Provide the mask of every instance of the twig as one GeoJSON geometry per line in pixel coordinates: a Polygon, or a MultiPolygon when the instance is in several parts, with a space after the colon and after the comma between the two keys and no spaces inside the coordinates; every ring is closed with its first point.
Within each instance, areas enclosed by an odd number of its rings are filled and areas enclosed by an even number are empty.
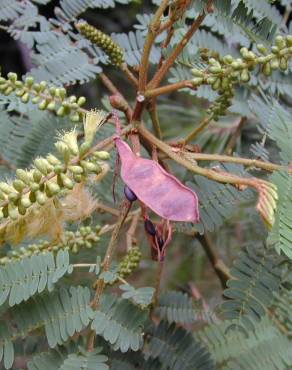
{"type": "Polygon", "coordinates": [[[125,75],[134,87],[137,88],[138,86],[138,80],[134,75],[129,69],[126,63],[122,63],[121,67],[120,68],[124,73],[125,75]]]}
{"type": "Polygon", "coordinates": [[[206,6],[206,10],[201,13],[192,24],[186,33],[169,56],[162,65],[160,69],[156,73],[151,81],[146,88],[152,89],[157,87],[162,79],[163,79],[165,75],[172,66],[178,56],[183,50],[191,38],[198,29],[204,20],[210,7],[212,3],[212,0],[209,0],[206,6]]]}
{"type": "Polygon", "coordinates": [[[184,80],[176,83],[163,86],[158,88],[152,89],[147,89],[144,95],[145,97],[146,98],[155,97],[176,91],[186,88],[194,89],[194,87],[191,81],[192,80],[184,80]]]}
{"type": "Polygon", "coordinates": [[[242,128],[246,121],[246,117],[242,117],[239,122],[239,123],[237,127],[227,144],[225,150],[225,154],[229,155],[233,153],[232,152],[237,140],[241,133],[242,128]]]}
{"type": "Polygon", "coordinates": [[[140,215],[140,209],[139,212],[134,215],[132,219],[132,221],[128,230],[126,234],[126,239],[127,251],[131,249],[133,244],[133,238],[135,234],[136,229],[139,221],[140,215]]]}
{"type": "Polygon", "coordinates": [[[162,0],[161,3],[153,17],[149,25],[148,31],[144,45],[141,60],[140,66],[139,79],[138,88],[139,92],[144,92],[146,86],[147,80],[147,76],[149,65],[149,58],[152,46],[154,41],[156,37],[159,32],[160,23],[160,19],[168,5],[168,0],[162,0]]]}
{"type": "Polygon", "coordinates": [[[16,167],[1,156],[0,157],[0,166],[4,166],[11,170],[16,170],[16,167]]]}
{"type": "Polygon", "coordinates": [[[156,99],[152,99],[152,100],[150,103],[148,110],[152,123],[155,135],[160,139],[162,138],[162,134],[157,111],[156,99]]]}
{"type": "Polygon", "coordinates": [[[213,246],[210,238],[207,232],[205,232],[204,235],[197,234],[196,237],[200,242],[213,268],[217,275],[220,280],[222,287],[225,288],[227,280],[231,278],[231,275],[228,268],[224,263],[222,259],[219,256],[217,252],[215,247],[213,246]]]}
{"type": "Polygon", "coordinates": [[[158,264],[157,268],[155,284],[154,289],[155,289],[154,292],[152,300],[152,310],[156,305],[158,300],[161,284],[162,275],[163,271],[164,262],[162,261],[158,261],[157,264],[158,264]]]}
{"type": "Polygon", "coordinates": [[[118,89],[108,77],[105,73],[100,73],[99,76],[100,79],[106,88],[113,94],[121,95],[120,91],[118,89]]]}
{"type": "MultiPolygon", "coordinates": [[[[118,235],[131,207],[132,203],[125,199],[120,206],[120,214],[118,220],[112,233],[110,241],[107,248],[105,256],[102,263],[102,272],[108,271],[113,254],[116,246],[118,235]]],[[[95,295],[91,303],[92,309],[96,310],[99,304],[100,298],[104,288],[104,279],[98,279],[95,285],[96,287],[95,291],[95,295]]],[[[87,349],[88,352],[92,351],[94,347],[95,331],[91,330],[88,336],[87,349]]]]}
{"type": "Polygon", "coordinates": [[[292,169],[286,166],[263,161],[255,159],[244,158],[240,157],[236,157],[225,155],[214,154],[198,153],[188,153],[189,157],[197,161],[214,161],[241,164],[246,167],[254,167],[262,169],[270,172],[282,170],[292,174],[292,169]]]}
{"type": "Polygon", "coordinates": [[[178,144],[182,145],[182,146],[190,142],[191,141],[200,133],[206,128],[213,118],[211,114],[211,116],[205,118],[201,121],[199,125],[194,128],[185,138],[178,141],[178,144]]]}
{"type": "Polygon", "coordinates": [[[209,179],[222,183],[236,185],[242,185],[256,188],[255,179],[253,178],[245,178],[232,174],[219,172],[208,168],[204,168],[194,164],[188,160],[176,154],[170,146],[161,141],[153,135],[152,135],[145,127],[141,126],[137,129],[142,137],[147,140],[153,145],[154,145],[163,152],[170,158],[192,172],[203,176],[209,179]]]}

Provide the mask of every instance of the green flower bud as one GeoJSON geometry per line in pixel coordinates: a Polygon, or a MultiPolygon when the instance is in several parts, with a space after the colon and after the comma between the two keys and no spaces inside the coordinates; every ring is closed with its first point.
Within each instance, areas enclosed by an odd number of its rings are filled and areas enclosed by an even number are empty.
{"type": "Polygon", "coordinates": [[[73,122],[79,122],[80,121],[80,117],[78,113],[76,113],[70,116],[70,121],[73,122]]]}
{"type": "Polygon", "coordinates": [[[20,202],[18,205],[18,211],[20,215],[25,215],[27,210],[20,202]]]}
{"type": "Polygon", "coordinates": [[[40,96],[35,96],[35,97],[31,99],[33,100],[31,100],[33,104],[37,104],[40,99],[40,96]]]}
{"type": "Polygon", "coordinates": [[[13,87],[9,86],[8,86],[4,92],[5,97],[6,96],[10,95],[13,91],[14,90],[13,87]]]}
{"type": "Polygon", "coordinates": [[[31,177],[28,172],[22,169],[17,169],[16,172],[16,177],[22,181],[26,184],[28,185],[31,181],[31,177]]]}
{"type": "Polygon", "coordinates": [[[78,98],[77,102],[78,106],[83,106],[85,104],[86,100],[87,99],[83,96],[82,96],[78,98]]]}
{"type": "Polygon", "coordinates": [[[281,49],[285,48],[286,44],[284,37],[283,37],[279,35],[279,37],[278,35],[275,39],[275,43],[277,47],[281,50],[281,49]]]}
{"type": "Polygon", "coordinates": [[[28,197],[22,196],[19,202],[19,205],[20,203],[22,207],[29,208],[31,206],[31,202],[28,197]]]}
{"type": "Polygon", "coordinates": [[[17,220],[19,216],[18,209],[14,206],[10,204],[8,206],[8,216],[13,220],[17,220]]]}
{"type": "Polygon", "coordinates": [[[84,177],[80,174],[73,174],[73,178],[75,182],[79,183],[82,182],[83,178],[84,177]]]}
{"type": "Polygon", "coordinates": [[[283,56],[280,60],[279,67],[281,70],[282,71],[286,71],[288,67],[288,62],[286,58],[284,57],[283,56]]]}
{"type": "Polygon", "coordinates": [[[59,193],[61,189],[60,188],[58,184],[54,182],[50,182],[50,181],[46,183],[46,193],[48,197],[51,197],[59,193]]]}
{"type": "Polygon", "coordinates": [[[79,148],[79,156],[82,157],[88,152],[91,147],[91,144],[88,142],[83,142],[79,148]]]}
{"type": "Polygon", "coordinates": [[[110,158],[110,154],[108,152],[104,151],[95,151],[97,152],[93,152],[95,153],[93,154],[95,158],[102,160],[108,160],[110,158]]]}
{"type": "Polygon", "coordinates": [[[61,173],[61,174],[57,176],[59,177],[60,175],[61,184],[62,182],[63,186],[70,190],[73,189],[74,185],[74,184],[70,178],[64,174],[61,173]]]}
{"type": "Polygon", "coordinates": [[[288,47],[292,46],[292,35],[287,35],[286,38],[286,42],[288,47]]]}
{"type": "Polygon", "coordinates": [[[35,203],[36,201],[36,196],[35,192],[31,191],[29,194],[29,200],[31,203],[35,203]]]}
{"type": "Polygon", "coordinates": [[[45,110],[47,107],[48,103],[47,99],[43,99],[38,105],[38,109],[43,110],[45,110]]]}
{"type": "Polygon", "coordinates": [[[262,70],[263,74],[266,76],[270,76],[272,72],[271,66],[270,63],[267,63],[263,65],[262,70]]]}
{"type": "Polygon", "coordinates": [[[53,100],[47,105],[47,109],[51,111],[54,111],[56,106],[56,104],[54,100],[53,100]]]}
{"type": "Polygon", "coordinates": [[[13,187],[7,184],[8,183],[0,182],[0,189],[3,193],[8,194],[9,194],[14,191],[13,187]]]}
{"type": "Polygon", "coordinates": [[[240,75],[240,80],[245,83],[246,81],[247,83],[250,79],[250,74],[248,70],[247,69],[243,69],[240,75]]]}
{"type": "Polygon", "coordinates": [[[53,166],[55,166],[62,163],[60,161],[58,158],[51,154],[48,154],[46,157],[47,161],[53,166]]]}
{"type": "Polygon", "coordinates": [[[44,193],[40,191],[38,191],[34,194],[36,195],[36,200],[39,205],[44,205],[46,202],[46,197],[44,193]]]}
{"type": "Polygon", "coordinates": [[[35,167],[44,175],[46,175],[52,171],[53,169],[52,165],[45,159],[40,157],[35,159],[34,162],[35,167]]]}
{"type": "Polygon", "coordinates": [[[270,63],[271,69],[274,70],[278,69],[279,67],[279,60],[276,58],[274,58],[270,63]]]}
{"type": "Polygon", "coordinates": [[[232,63],[233,61],[233,57],[231,55],[228,55],[224,56],[223,60],[225,64],[229,64],[228,65],[232,63]]]}
{"type": "Polygon", "coordinates": [[[9,201],[13,202],[14,203],[18,201],[20,195],[18,194],[20,193],[12,192],[8,194],[8,197],[9,201]]]}
{"type": "Polygon", "coordinates": [[[217,74],[222,72],[222,70],[221,66],[211,66],[210,68],[209,66],[209,71],[214,74],[217,74]]]}
{"type": "Polygon", "coordinates": [[[22,192],[26,186],[26,185],[23,181],[16,179],[13,182],[13,186],[18,192],[22,192]]]}
{"type": "Polygon", "coordinates": [[[61,107],[58,108],[60,109],[58,109],[56,114],[61,117],[63,117],[64,116],[66,112],[65,113],[65,109],[62,105],[61,107]]]}
{"type": "Polygon", "coordinates": [[[18,77],[16,73],[10,72],[7,74],[8,79],[13,83],[14,83],[16,82],[18,77]]]}
{"type": "Polygon", "coordinates": [[[267,52],[267,48],[262,44],[257,44],[256,46],[258,51],[262,54],[266,54],[267,52]]]}
{"type": "Polygon", "coordinates": [[[19,89],[21,90],[16,91],[15,95],[18,97],[22,97],[25,93],[25,90],[23,89],[19,89]]]}
{"type": "Polygon", "coordinates": [[[31,76],[29,76],[25,78],[25,85],[30,88],[33,84],[34,82],[34,78],[31,76]]]}
{"type": "Polygon", "coordinates": [[[29,93],[27,93],[23,94],[23,96],[21,97],[21,101],[26,104],[27,103],[28,103],[30,97],[29,93]]]}
{"type": "Polygon", "coordinates": [[[68,170],[74,174],[83,174],[84,171],[82,167],[75,165],[74,166],[70,166],[69,165],[68,170]]]}
{"type": "Polygon", "coordinates": [[[217,90],[220,88],[221,83],[221,79],[219,78],[217,78],[211,86],[212,89],[216,91],[217,90]]]}
{"type": "Polygon", "coordinates": [[[42,174],[39,170],[35,169],[34,169],[32,173],[33,177],[33,180],[38,183],[40,182],[42,178],[42,174]]]}
{"type": "Polygon", "coordinates": [[[191,69],[190,71],[193,76],[201,78],[204,77],[204,73],[200,70],[195,68],[191,69]]]}

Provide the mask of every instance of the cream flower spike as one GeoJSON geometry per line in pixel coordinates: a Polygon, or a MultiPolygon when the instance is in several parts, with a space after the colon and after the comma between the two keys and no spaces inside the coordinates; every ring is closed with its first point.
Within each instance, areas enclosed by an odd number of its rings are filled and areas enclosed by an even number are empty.
{"type": "Polygon", "coordinates": [[[89,112],[87,112],[84,118],[83,122],[84,128],[85,142],[91,144],[97,131],[102,125],[106,120],[108,115],[105,111],[99,110],[92,110],[89,112]]]}

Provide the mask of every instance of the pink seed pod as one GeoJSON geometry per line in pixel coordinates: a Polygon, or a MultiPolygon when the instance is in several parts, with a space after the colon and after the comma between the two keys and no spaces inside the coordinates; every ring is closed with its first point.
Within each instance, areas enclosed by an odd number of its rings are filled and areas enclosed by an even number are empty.
{"type": "Polygon", "coordinates": [[[199,222],[198,196],[192,190],[185,186],[175,177],[166,172],[156,161],[145,159],[135,155],[127,143],[122,140],[117,136],[115,139],[115,144],[119,154],[121,162],[121,177],[124,182],[133,192],[141,202],[142,202],[155,213],[166,220],[186,222],[199,222]]]}

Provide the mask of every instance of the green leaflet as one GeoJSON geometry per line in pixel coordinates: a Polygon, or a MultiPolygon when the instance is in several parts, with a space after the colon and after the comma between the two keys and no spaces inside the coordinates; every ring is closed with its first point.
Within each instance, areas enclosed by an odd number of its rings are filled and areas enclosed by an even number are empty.
{"type": "Polygon", "coordinates": [[[31,361],[28,362],[28,370],[46,370],[50,369],[69,370],[108,370],[109,366],[106,364],[108,357],[102,354],[101,355],[102,348],[95,348],[93,352],[88,352],[84,351],[75,353],[71,353],[67,355],[63,353],[59,350],[52,350],[46,353],[41,353],[33,357],[31,361]]]}
{"type": "Polygon", "coordinates": [[[103,295],[101,302],[100,307],[94,314],[94,318],[91,327],[97,334],[102,336],[107,341],[112,344],[115,350],[119,349],[122,352],[126,352],[129,350],[138,351],[141,347],[143,343],[142,332],[143,326],[147,319],[148,311],[140,309],[129,301],[125,300],[118,300],[113,296],[107,296],[103,295]]]}
{"type": "Polygon", "coordinates": [[[260,323],[255,323],[254,329],[246,333],[236,330],[228,330],[232,322],[227,321],[210,325],[197,333],[196,337],[203,341],[214,359],[218,368],[226,370],[236,370],[234,369],[251,370],[265,369],[272,370],[285,369],[292,364],[291,343],[276,327],[270,319],[265,316],[260,323]]]}
{"type": "Polygon", "coordinates": [[[165,322],[161,321],[159,325],[155,328],[151,334],[149,345],[147,348],[147,357],[153,359],[159,359],[161,362],[161,369],[194,370],[192,369],[203,370],[215,370],[215,365],[209,353],[203,345],[193,338],[192,334],[181,327],[177,328],[174,324],[170,325],[165,322]]]}
{"type": "Polygon", "coordinates": [[[275,249],[279,254],[283,253],[290,259],[292,259],[292,228],[291,224],[292,220],[292,176],[286,172],[282,171],[280,172],[276,172],[270,176],[270,180],[277,186],[278,190],[279,198],[277,206],[276,213],[275,222],[271,231],[268,238],[267,243],[275,248],[275,249]]]}
{"type": "Polygon", "coordinates": [[[192,299],[188,295],[181,292],[170,291],[160,295],[157,306],[155,308],[155,312],[162,320],[166,320],[170,323],[174,322],[184,324],[190,324],[195,322],[197,317],[198,311],[194,308],[192,299]]]}
{"type": "Polygon", "coordinates": [[[69,261],[69,255],[68,251],[60,250],[55,258],[53,253],[49,252],[24,258],[19,261],[9,263],[3,267],[0,267],[0,305],[4,304],[8,299],[9,306],[17,305],[33,296],[42,292],[46,289],[50,292],[52,291],[56,282],[66,274],[70,266],[69,261]]]}
{"type": "Polygon", "coordinates": [[[221,306],[223,317],[230,320],[238,320],[237,326],[245,330],[254,329],[254,322],[260,321],[261,317],[265,316],[266,309],[272,305],[272,294],[278,290],[280,282],[280,271],[278,267],[279,260],[275,255],[260,247],[254,248],[249,247],[244,249],[239,255],[230,271],[232,277],[227,283],[227,288],[224,292],[224,296],[228,299],[221,306]]]}
{"type": "Polygon", "coordinates": [[[11,363],[13,348],[13,341],[19,338],[25,337],[29,332],[38,328],[44,327],[49,346],[53,348],[65,342],[77,332],[79,332],[90,323],[93,317],[93,312],[90,306],[90,289],[79,286],[77,287],[71,287],[68,289],[62,288],[57,292],[43,294],[32,298],[26,302],[12,308],[9,311],[13,327],[8,323],[2,323],[0,334],[0,354],[4,355],[4,363],[11,363]]]}

